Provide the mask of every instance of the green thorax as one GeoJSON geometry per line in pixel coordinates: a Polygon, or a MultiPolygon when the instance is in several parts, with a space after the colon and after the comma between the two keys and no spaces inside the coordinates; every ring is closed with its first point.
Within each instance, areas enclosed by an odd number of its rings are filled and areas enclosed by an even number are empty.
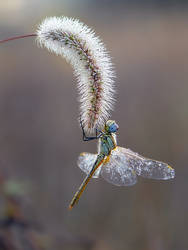
{"type": "Polygon", "coordinates": [[[111,153],[111,149],[112,151],[117,145],[116,146],[116,141],[115,134],[113,133],[104,133],[101,137],[99,141],[99,153],[101,154],[105,154],[103,155],[107,156],[111,153]]]}

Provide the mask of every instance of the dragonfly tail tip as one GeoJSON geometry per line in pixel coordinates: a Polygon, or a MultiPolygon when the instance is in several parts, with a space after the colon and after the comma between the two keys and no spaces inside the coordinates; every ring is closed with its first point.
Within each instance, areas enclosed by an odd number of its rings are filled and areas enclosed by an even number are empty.
{"type": "Polygon", "coordinates": [[[68,209],[71,211],[73,207],[72,205],[69,205],[68,209]]]}

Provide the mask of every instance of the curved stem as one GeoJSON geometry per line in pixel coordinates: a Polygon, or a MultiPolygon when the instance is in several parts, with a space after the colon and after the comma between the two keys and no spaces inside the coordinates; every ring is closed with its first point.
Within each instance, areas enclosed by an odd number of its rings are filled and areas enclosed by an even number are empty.
{"type": "Polygon", "coordinates": [[[37,36],[37,34],[27,34],[29,35],[24,35],[12,37],[7,39],[1,40],[0,39],[0,43],[4,43],[10,41],[19,39],[29,37],[37,36]]]}

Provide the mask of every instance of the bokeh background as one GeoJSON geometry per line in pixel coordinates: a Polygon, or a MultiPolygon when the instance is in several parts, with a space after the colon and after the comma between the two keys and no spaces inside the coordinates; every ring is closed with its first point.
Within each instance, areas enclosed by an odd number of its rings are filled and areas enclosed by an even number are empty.
{"type": "Polygon", "coordinates": [[[68,205],[84,176],[77,166],[77,157],[81,151],[96,152],[96,142],[82,142],[82,135],[78,121],[78,95],[76,89],[76,81],[72,73],[72,68],[60,57],[50,54],[47,50],[38,48],[33,37],[0,45],[0,161],[1,191],[5,189],[4,185],[8,182],[10,192],[1,192],[0,208],[1,221],[8,221],[14,217],[28,225],[18,232],[16,223],[1,223],[0,236],[0,249],[19,249],[112,250],[183,250],[188,248],[188,201],[187,197],[188,161],[188,137],[187,133],[188,121],[188,45],[188,8],[187,1],[172,1],[98,0],[0,0],[0,39],[35,32],[38,24],[47,16],[59,16],[63,15],[77,18],[93,28],[106,44],[116,69],[117,101],[111,117],[119,123],[118,144],[131,149],[143,155],[169,163],[176,169],[176,178],[167,182],[139,179],[138,184],[132,187],[117,187],[109,184],[102,179],[92,180],[79,203],[70,213],[68,205]],[[37,244],[33,245],[18,243],[21,231],[22,238],[29,236],[37,244]],[[12,182],[26,185],[18,190],[12,182]],[[7,242],[12,243],[11,247],[6,247],[7,242]]]}

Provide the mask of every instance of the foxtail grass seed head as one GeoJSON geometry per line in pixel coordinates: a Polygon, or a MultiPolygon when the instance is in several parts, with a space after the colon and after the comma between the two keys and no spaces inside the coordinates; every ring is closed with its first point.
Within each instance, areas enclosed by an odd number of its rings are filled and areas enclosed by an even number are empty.
{"type": "Polygon", "coordinates": [[[65,17],[51,17],[45,19],[38,28],[37,33],[37,40],[39,45],[46,48],[50,51],[62,56],[72,65],[76,77],[78,81],[79,100],[81,104],[80,109],[80,114],[85,132],[90,135],[94,133],[96,128],[103,129],[105,123],[109,117],[109,113],[112,109],[114,101],[114,80],[113,82],[114,73],[111,60],[102,42],[95,34],[92,30],[78,20],[65,17]]]}

